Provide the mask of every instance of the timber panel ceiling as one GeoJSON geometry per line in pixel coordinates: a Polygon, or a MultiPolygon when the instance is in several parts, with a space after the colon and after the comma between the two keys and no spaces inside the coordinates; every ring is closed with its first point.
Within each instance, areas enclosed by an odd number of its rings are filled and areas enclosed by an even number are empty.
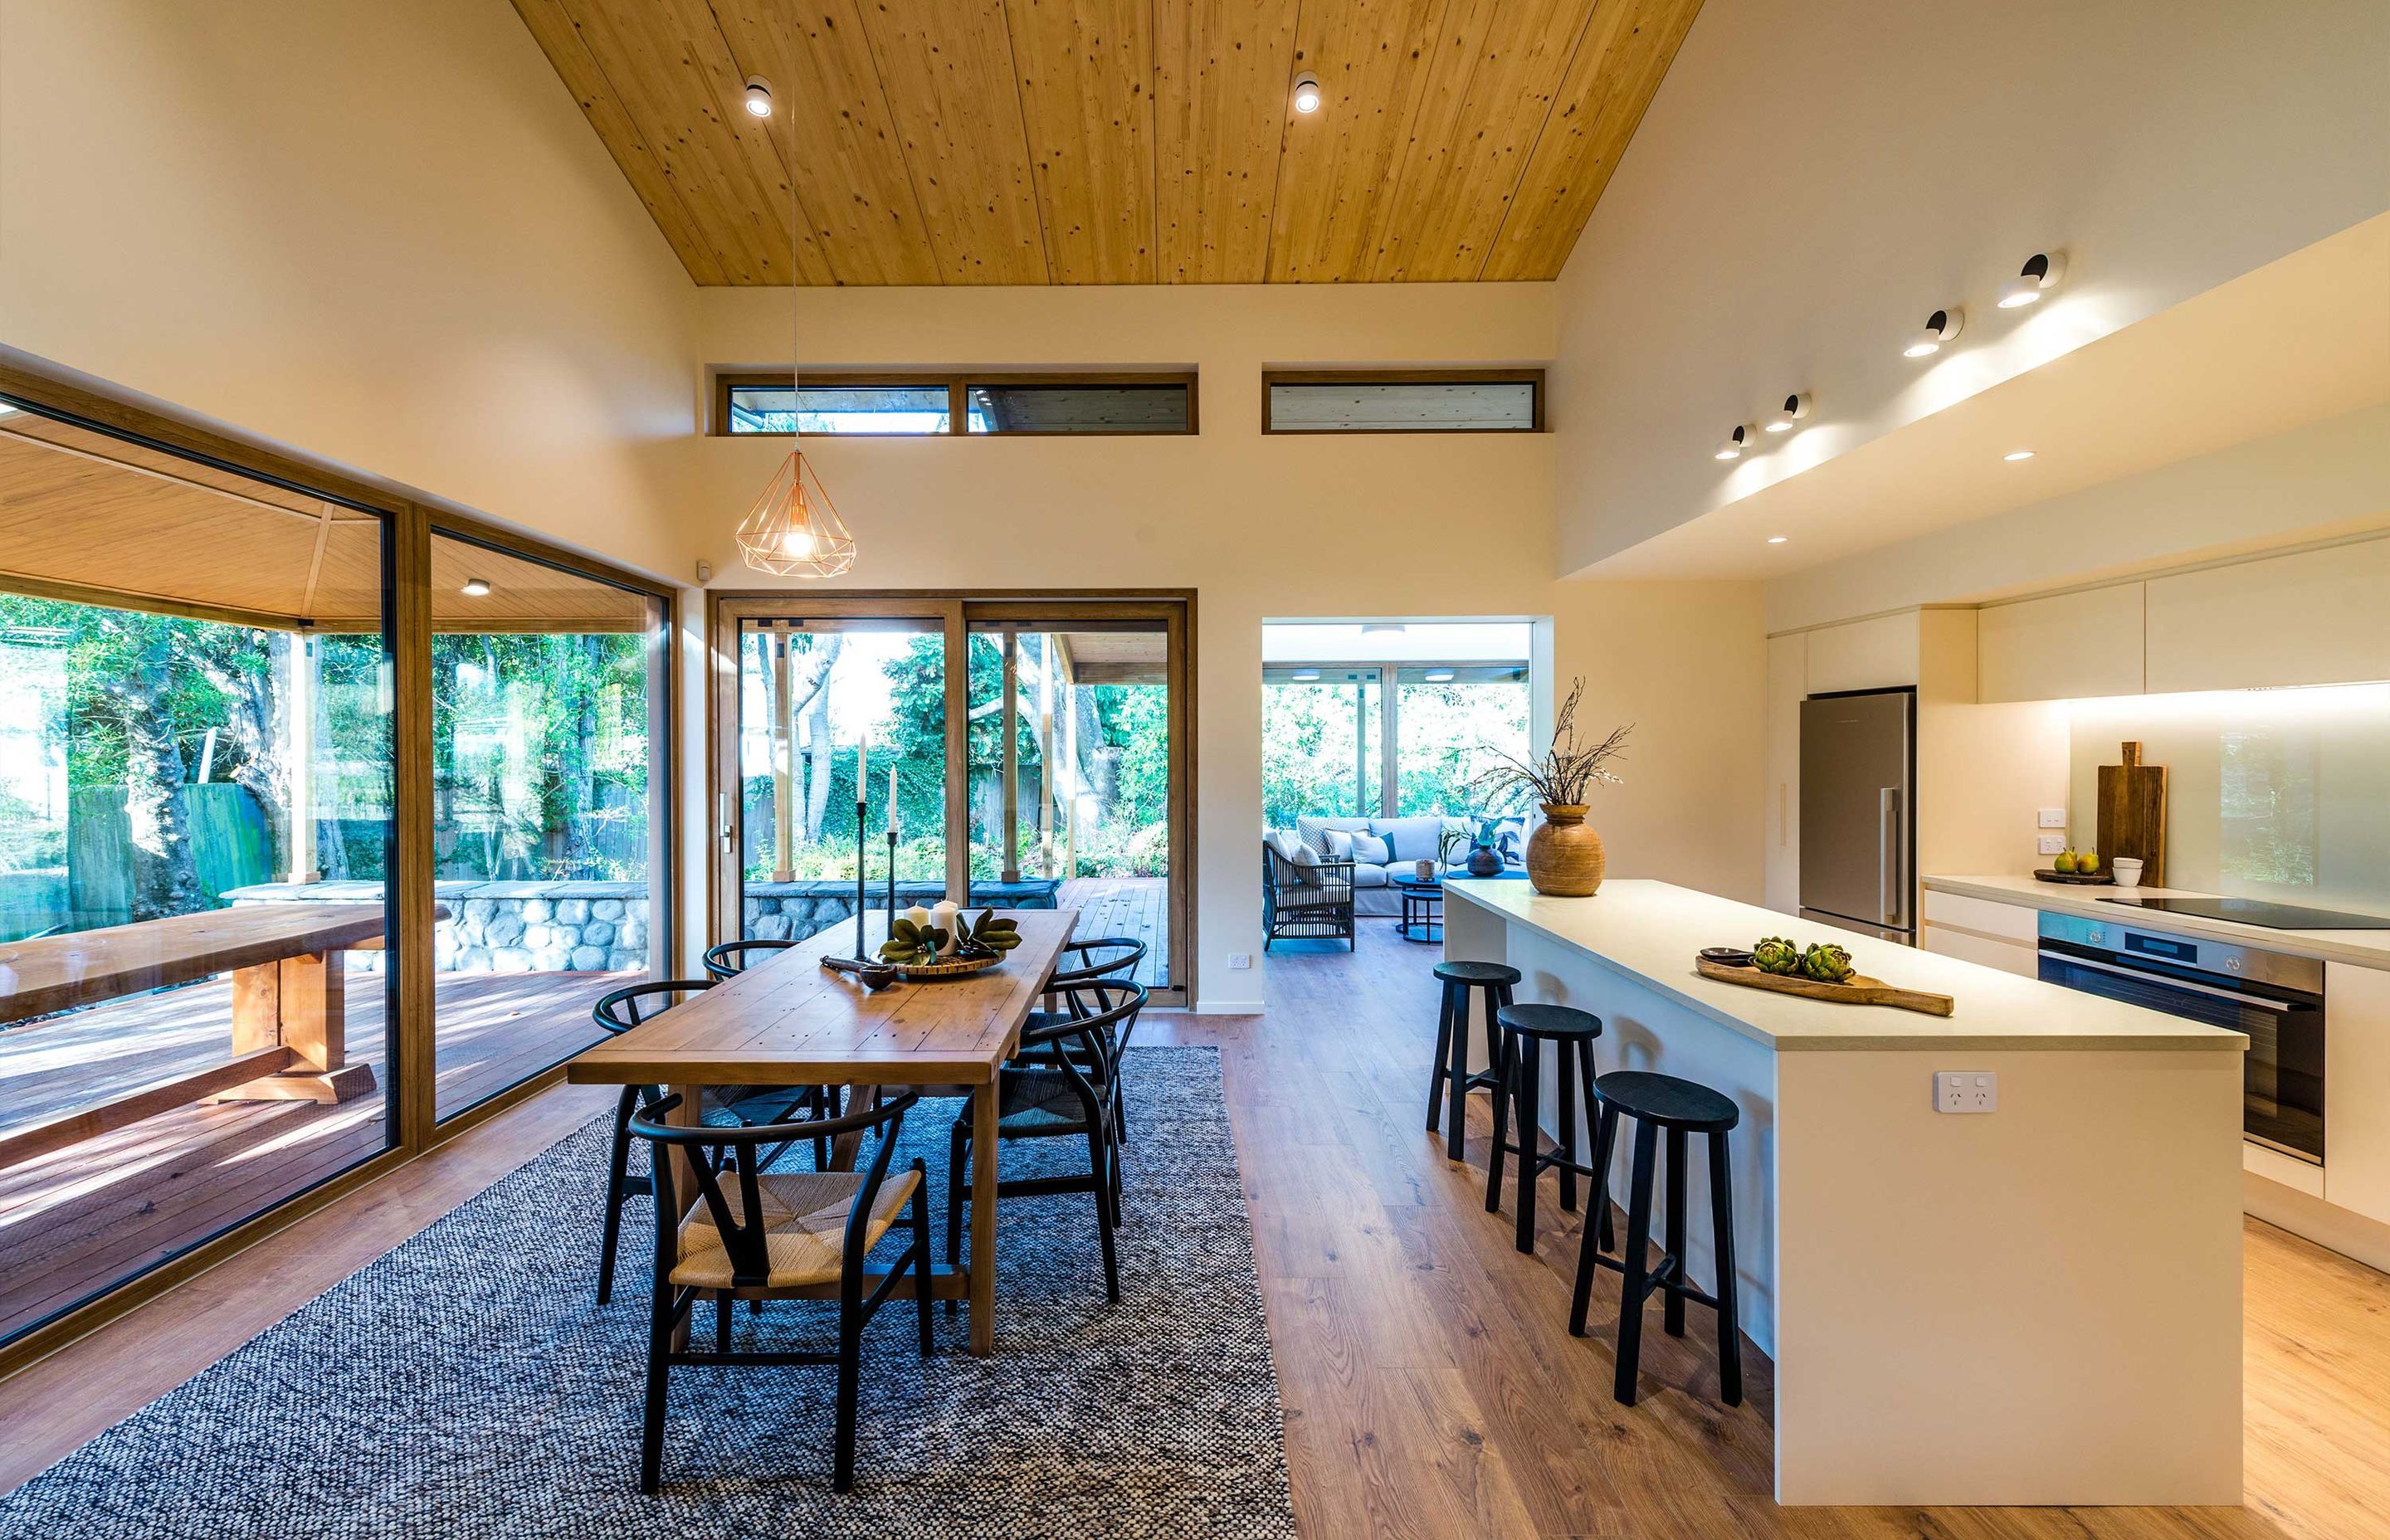
{"type": "Polygon", "coordinates": [[[1558,276],[1700,7],[1700,0],[514,0],[515,6],[691,276],[700,285],[1073,284],[1530,280],[1558,276]],[[1290,106],[1294,76],[1317,74],[1324,106],[1305,118],[1290,106]],[[750,74],[770,81],[776,111],[758,121],[740,105],[750,74]]]}

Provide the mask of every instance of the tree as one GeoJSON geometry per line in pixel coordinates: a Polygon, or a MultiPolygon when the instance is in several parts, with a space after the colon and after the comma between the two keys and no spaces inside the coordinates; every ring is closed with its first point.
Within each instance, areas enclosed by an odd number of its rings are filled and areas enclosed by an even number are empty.
{"type": "Polygon", "coordinates": [[[199,886],[180,791],[186,778],[176,739],[173,695],[176,622],[167,617],[92,608],[84,612],[83,625],[112,666],[97,675],[98,691],[122,737],[131,850],[130,918],[142,920],[186,913],[200,907],[199,886]]]}

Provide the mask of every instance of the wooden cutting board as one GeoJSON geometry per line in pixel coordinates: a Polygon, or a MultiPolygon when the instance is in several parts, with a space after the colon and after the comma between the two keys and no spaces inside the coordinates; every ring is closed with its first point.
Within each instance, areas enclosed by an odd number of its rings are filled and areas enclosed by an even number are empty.
{"type": "Polygon", "coordinates": [[[1868,976],[1854,974],[1844,982],[1831,983],[1802,977],[1769,974],[1751,966],[1733,967],[1696,958],[1697,969],[1703,976],[1735,984],[1845,1004],[1892,1007],[1947,1018],[1954,1014],[1955,1002],[1949,995],[1902,989],[1868,976]]]}
{"type": "Polygon", "coordinates": [[[2166,769],[2141,764],[2141,743],[2127,740],[2121,745],[2121,763],[2097,768],[2096,847],[2104,869],[2112,871],[2117,856],[2139,858],[2143,864],[2141,883],[2152,888],[2165,885],[2166,769]]]}

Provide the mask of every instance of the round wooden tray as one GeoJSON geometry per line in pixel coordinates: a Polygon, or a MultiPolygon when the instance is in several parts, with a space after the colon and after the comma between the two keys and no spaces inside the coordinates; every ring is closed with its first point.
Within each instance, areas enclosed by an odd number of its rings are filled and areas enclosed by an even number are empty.
{"type": "Polygon", "coordinates": [[[908,982],[929,982],[967,976],[999,966],[1005,958],[999,955],[992,957],[963,960],[945,961],[924,965],[893,965],[899,978],[908,982]]]}

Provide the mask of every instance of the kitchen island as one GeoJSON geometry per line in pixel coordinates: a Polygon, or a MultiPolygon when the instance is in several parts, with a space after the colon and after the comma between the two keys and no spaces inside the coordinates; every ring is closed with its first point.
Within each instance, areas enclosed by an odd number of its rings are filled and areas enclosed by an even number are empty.
{"type": "MultiPolygon", "coordinates": [[[[1523,882],[1446,881],[1446,956],[1507,962],[1523,974],[1518,999],[1569,1004],[1603,1017],[1600,1069],[1652,1069],[1709,1084],[1739,1103],[1731,1175],[1742,1330],[1775,1363],[1776,1499],[1786,1504],[2238,1504],[2242,1471],[2241,1057],[2246,1039],[2229,1033],[1662,882],[1616,880],[1587,900],[1543,896],[1523,882]],[[1703,945],[1746,946],[1769,934],[1846,946],[1862,973],[1956,999],[1950,1018],[1771,994],[1699,976],[1693,956],[1703,945]],[[1997,1076],[1997,1110],[1988,1113],[1938,1113],[1933,1076],[1947,1070],[1997,1076]]],[[[1710,1280],[1705,1162],[1697,1148],[1688,1177],[1695,1216],[1686,1264],[1694,1282],[1710,1280]]],[[[1613,1199],[1625,1203],[1624,1161],[1613,1162],[1613,1199]]]]}

